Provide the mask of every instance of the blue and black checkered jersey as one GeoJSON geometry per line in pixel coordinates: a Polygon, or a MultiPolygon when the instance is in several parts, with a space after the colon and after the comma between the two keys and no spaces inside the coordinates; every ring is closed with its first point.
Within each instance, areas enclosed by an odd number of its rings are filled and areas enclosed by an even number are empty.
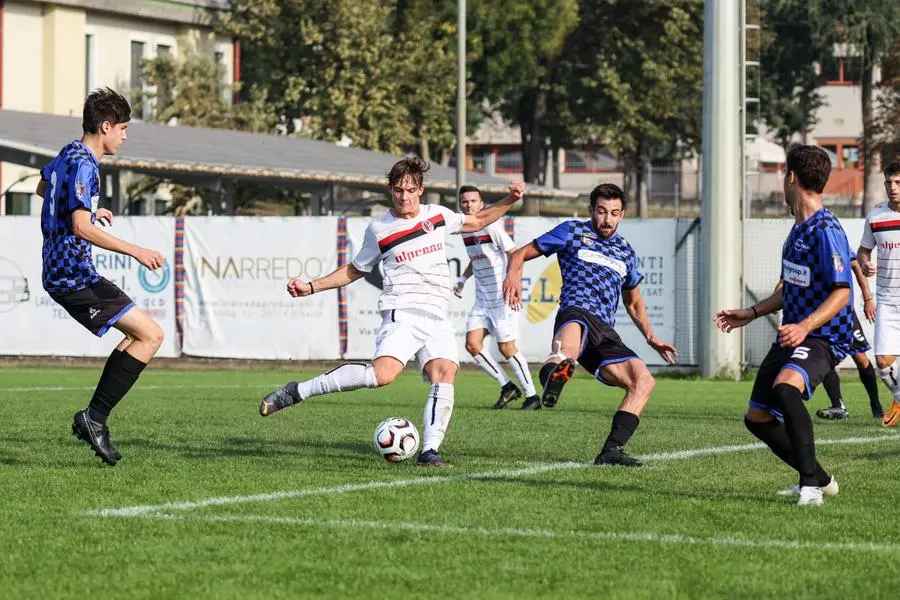
{"type": "Polygon", "coordinates": [[[581,221],[571,220],[562,223],[533,241],[537,249],[546,256],[556,253],[560,266],[562,278],[562,289],[559,301],[560,308],[580,307],[595,315],[606,325],[614,327],[621,289],[632,289],[638,286],[643,278],[638,270],[635,252],[628,242],[618,233],[604,240],[593,227],[592,221],[581,221]]]}
{"type": "Polygon", "coordinates": [[[794,225],[783,246],[781,277],[784,283],[783,296],[783,324],[799,323],[817,309],[837,287],[851,287],[851,300],[829,321],[819,328],[810,332],[810,336],[828,340],[836,357],[841,359],[851,352],[850,347],[853,340],[853,320],[851,250],[845,233],[836,217],[826,208],[822,208],[804,222],[794,225]]]}
{"type": "Polygon", "coordinates": [[[74,235],[72,216],[75,211],[83,209],[90,211],[93,224],[99,198],[99,164],[92,151],[76,140],[64,147],[55,158],[41,170],[42,179],[47,182],[41,216],[41,225],[43,236],[43,267],[42,280],[43,286],[49,293],[68,293],[82,289],[101,279],[92,262],[92,248],[90,243],[74,235]]]}

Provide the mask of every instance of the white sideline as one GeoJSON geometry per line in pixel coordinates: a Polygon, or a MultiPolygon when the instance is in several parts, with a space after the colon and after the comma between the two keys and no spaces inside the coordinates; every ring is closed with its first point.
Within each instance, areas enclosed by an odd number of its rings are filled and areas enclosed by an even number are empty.
{"type": "Polygon", "coordinates": [[[900,550],[900,545],[871,542],[807,542],[791,540],[756,540],[739,538],[730,536],[700,537],[678,534],[659,534],[647,532],[622,532],[560,531],[534,529],[463,527],[448,525],[433,525],[417,523],[351,520],[321,520],[301,518],[252,515],[232,515],[188,516],[157,514],[142,515],[148,518],[217,522],[258,522],[287,525],[357,529],[363,528],[394,531],[401,530],[445,534],[470,534],[494,537],[500,536],[597,541],[646,542],[664,544],[702,545],[803,550],[863,551],[892,553],[900,550]]]}
{"type": "MultiPolygon", "coordinates": [[[[396,488],[423,485],[432,485],[480,479],[511,478],[540,474],[545,472],[592,467],[589,463],[566,462],[539,465],[518,469],[510,469],[443,476],[438,475],[396,480],[375,481],[326,487],[310,488],[240,496],[215,497],[193,502],[181,502],[102,509],[86,512],[90,516],[113,517],[138,517],[168,511],[183,511],[199,509],[207,507],[272,501],[306,496],[339,494],[374,489],[396,488]]],[[[762,443],[711,447],[671,452],[648,454],[639,458],[647,462],[691,459],[700,456],[718,455],[764,448],[762,443]]],[[[817,440],[816,445],[846,445],[900,440],[900,434],[885,433],[879,436],[817,440]]]]}
{"type": "MultiPolygon", "coordinates": [[[[242,384],[220,385],[214,384],[208,385],[204,384],[184,385],[140,385],[135,388],[135,391],[145,390],[182,389],[235,389],[276,388],[284,384],[272,384],[260,383],[258,384],[242,384]]],[[[0,393],[5,392],[52,392],[75,391],[93,391],[97,385],[77,387],[45,386],[41,387],[26,387],[4,388],[0,387],[0,393]]]]}

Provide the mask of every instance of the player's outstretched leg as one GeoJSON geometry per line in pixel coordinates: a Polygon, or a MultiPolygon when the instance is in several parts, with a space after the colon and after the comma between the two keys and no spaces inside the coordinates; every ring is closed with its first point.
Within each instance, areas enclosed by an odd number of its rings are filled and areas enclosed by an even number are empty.
{"type": "MultiPolygon", "coordinates": [[[[259,414],[265,417],[296,403],[314,396],[337,392],[348,391],[364,388],[378,388],[379,384],[374,365],[370,363],[345,363],[310,380],[302,382],[291,382],[267,395],[259,405],[259,414]]],[[[382,382],[383,385],[390,382],[382,382]]],[[[402,365],[398,363],[401,370],[402,365]]]]}
{"type": "Polygon", "coordinates": [[[624,453],[624,448],[638,427],[641,415],[655,386],[655,381],[643,361],[636,358],[606,365],[598,370],[603,382],[624,389],[626,393],[624,398],[613,418],[610,432],[600,452],[595,459],[594,465],[614,465],[632,467],[642,467],[641,461],[624,453]]]}
{"type": "Polygon", "coordinates": [[[566,383],[570,380],[574,373],[575,367],[575,361],[570,358],[565,358],[557,363],[551,360],[544,364],[539,373],[539,378],[543,388],[543,392],[541,402],[545,407],[550,408],[554,407],[558,402],[563,389],[566,383]]]}
{"type": "Polygon", "coordinates": [[[823,381],[823,385],[831,403],[830,407],[820,409],[816,411],[816,416],[822,419],[829,420],[841,420],[849,418],[849,414],[842,399],[840,380],[836,370],[832,369],[825,377],[823,381]]]}

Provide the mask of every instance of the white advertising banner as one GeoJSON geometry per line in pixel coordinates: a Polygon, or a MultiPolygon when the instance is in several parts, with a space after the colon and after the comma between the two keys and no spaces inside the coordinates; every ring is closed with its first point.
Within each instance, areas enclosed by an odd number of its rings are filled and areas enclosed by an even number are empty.
{"type": "MultiPolygon", "coordinates": [[[[659,337],[667,341],[674,341],[675,288],[674,281],[676,221],[668,219],[623,222],[619,229],[637,251],[640,271],[646,276],[641,287],[655,331],[659,337]]],[[[543,361],[549,353],[561,285],[561,277],[556,259],[540,257],[526,264],[523,280],[523,295],[525,307],[520,314],[520,334],[518,345],[529,361],[543,361]]],[[[374,341],[381,319],[376,310],[382,275],[374,272],[364,279],[348,287],[348,345],[347,358],[371,358],[374,352],[374,341]]],[[[461,361],[471,360],[464,348],[464,341],[467,316],[475,301],[474,280],[469,280],[461,300],[450,294],[450,318],[456,330],[461,361]]],[[[621,306],[617,316],[617,330],[625,342],[650,364],[663,364],[662,359],[648,347],[621,306]]],[[[559,223],[560,219],[521,217],[515,219],[515,240],[517,244],[526,244],[559,223]]],[[[460,236],[449,236],[448,253],[452,282],[465,269],[468,259],[460,236]]],[[[348,223],[349,248],[348,255],[351,261],[360,246],[369,218],[349,218],[348,223]]],[[[497,356],[496,344],[488,337],[487,348],[497,356]]]]}
{"type": "MultiPolygon", "coordinates": [[[[114,330],[99,339],[83,328],[49,297],[42,287],[42,239],[39,217],[19,216],[0,217],[0,355],[107,356],[123,337],[114,330]]],[[[143,310],[155,319],[165,331],[165,339],[158,356],[173,357],[178,355],[175,326],[174,277],[173,251],[174,247],[174,217],[116,217],[109,232],[117,237],[160,252],[167,258],[166,266],[156,271],[149,271],[132,258],[93,247],[93,259],[98,272],[121,288],[143,310]]]]}
{"type": "Polygon", "coordinates": [[[337,263],[337,217],[282,218],[278,217],[192,217],[185,219],[185,249],[184,353],[195,356],[264,359],[339,359],[338,297],[335,291],[325,292],[304,298],[290,298],[285,287],[291,278],[315,279],[334,270],[337,263]]]}

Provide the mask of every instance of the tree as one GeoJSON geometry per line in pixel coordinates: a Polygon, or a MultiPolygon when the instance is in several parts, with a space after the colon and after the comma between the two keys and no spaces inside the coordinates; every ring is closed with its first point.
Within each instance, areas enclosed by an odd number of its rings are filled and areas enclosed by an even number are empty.
{"type": "Polygon", "coordinates": [[[900,38],[900,3],[895,0],[810,0],[810,13],[814,30],[826,44],[839,46],[847,57],[858,57],[861,65],[861,105],[863,125],[862,154],[864,169],[864,190],[862,214],[867,215],[880,197],[880,182],[876,172],[878,161],[875,150],[877,137],[874,95],[875,70],[879,62],[894,46],[900,38]]]}
{"type": "Polygon", "coordinates": [[[627,180],[633,181],[631,197],[638,196],[638,216],[647,215],[644,175],[646,166],[653,160],[678,158],[698,151],[701,144],[703,0],[605,0],[601,2],[582,1],[580,25],[567,42],[563,62],[569,109],[575,139],[599,144],[624,155],[627,180]]]}
{"type": "Polygon", "coordinates": [[[875,128],[876,132],[875,149],[883,158],[885,162],[900,160],[900,42],[897,42],[891,51],[882,58],[882,77],[875,108],[876,120],[875,128]]]}
{"type": "MultiPolygon", "coordinates": [[[[553,113],[556,103],[551,95],[565,40],[578,24],[578,8],[576,0],[534,0],[528,3],[517,0],[495,0],[494,2],[474,3],[467,16],[471,42],[475,56],[472,61],[473,100],[476,106],[485,100],[508,121],[520,127],[524,180],[530,183],[538,183],[542,170],[542,161],[548,136],[545,122],[553,113]]],[[[538,205],[526,196],[525,214],[536,214],[538,205]]]]}
{"type": "MultiPolygon", "coordinates": [[[[159,123],[176,123],[181,126],[192,126],[274,133],[279,117],[268,99],[266,91],[256,87],[250,89],[245,103],[233,105],[229,102],[233,89],[222,84],[225,78],[224,66],[215,64],[212,58],[184,47],[180,59],[164,56],[142,62],[142,73],[145,84],[155,91],[147,96],[153,107],[150,120],[159,123]]],[[[224,190],[221,186],[204,187],[169,183],[163,179],[155,177],[142,177],[133,182],[126,191],[130,199],[135,199],[155,192],[166,185],[173,198],[169,209],[177,214],[219,212],[224,190]]],[[[240,204],[247,205],[260,196],[293,199],[297,192],[274,188],[245,185],[238,190],[232,190],[241,200],[240,204]]]]}
{"type": "Polygon", "coordinates": [[[761,0],[760,5],[761,34],[760,39],[760,117],[764,124],[773,131],[775,137],[782,146],[786,148],[797,135],[805,136],[816,124],[816,115],[824,100],[821,88],[825,83],[824,77],[815,65],[831,49],[813,28],[807,3],[794,0],[761,0]]]}

